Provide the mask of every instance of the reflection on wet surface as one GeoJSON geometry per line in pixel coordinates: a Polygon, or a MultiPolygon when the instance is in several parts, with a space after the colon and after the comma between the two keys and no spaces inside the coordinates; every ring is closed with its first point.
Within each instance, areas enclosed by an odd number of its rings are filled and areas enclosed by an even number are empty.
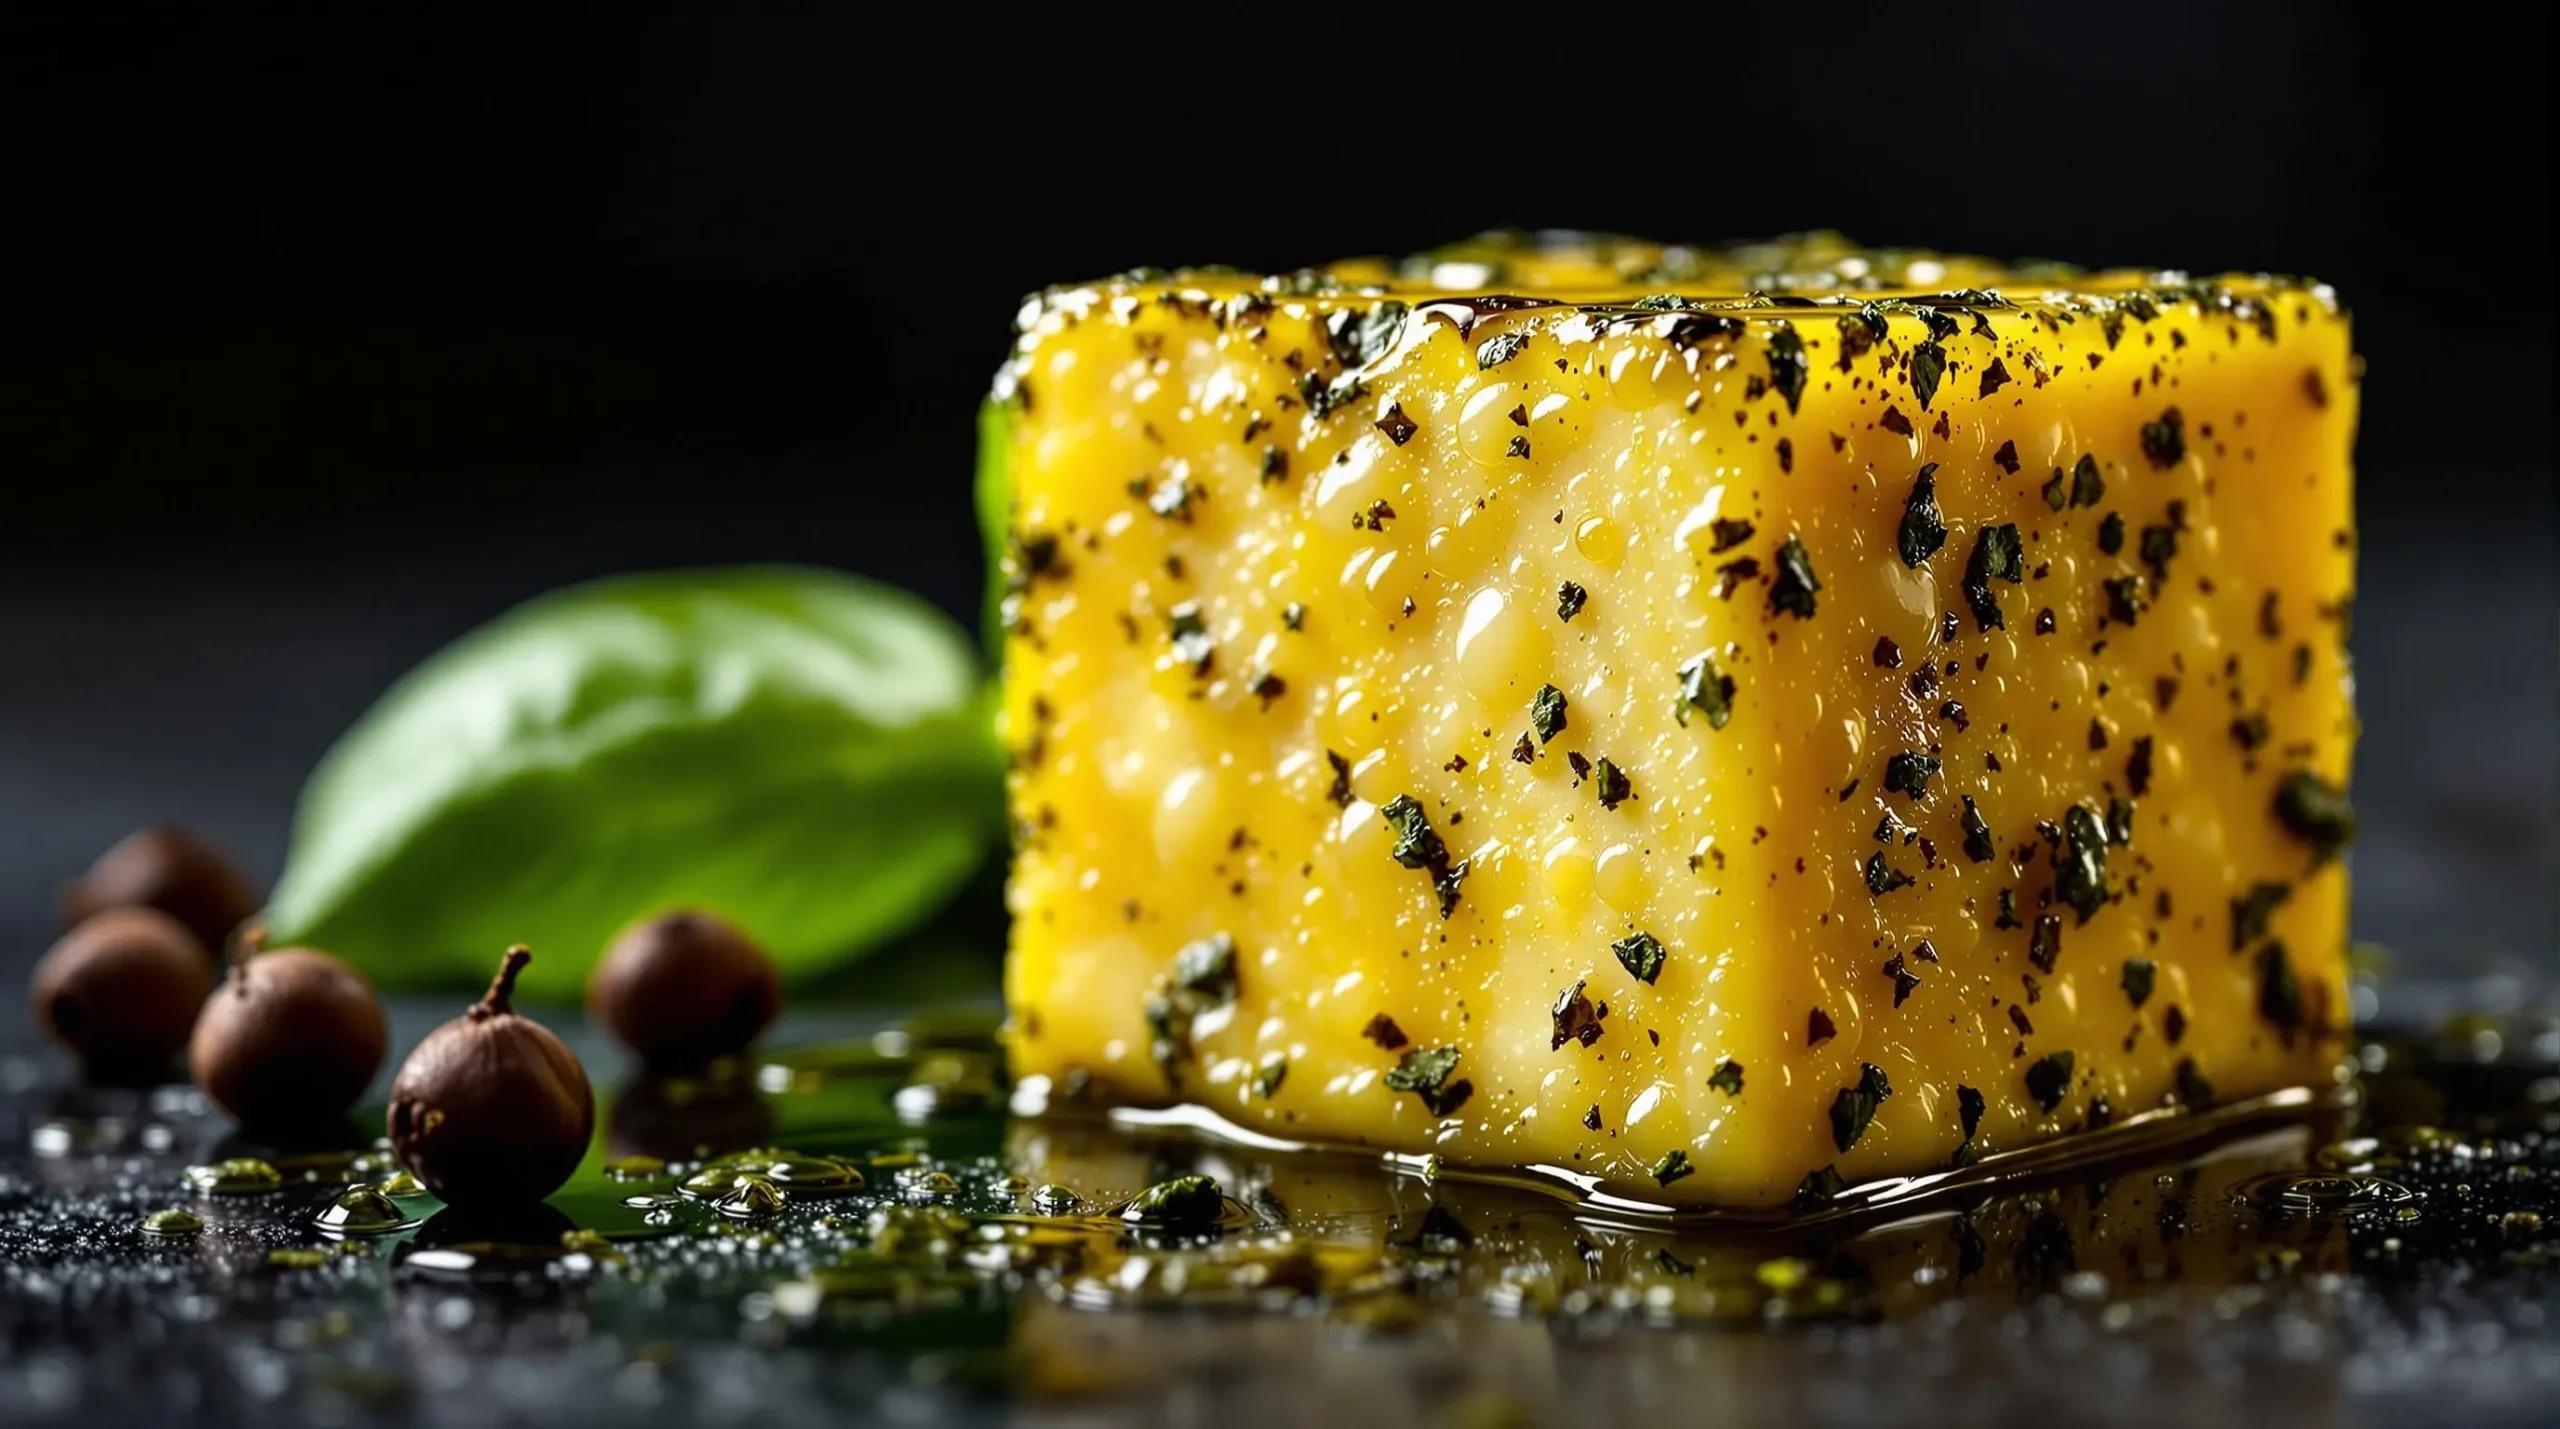
{"type": "Polygon", "coordinates": [[[2552,1257],[2560,1222],[2560,1027],[2525,1018],[2362,1047],[2359,1075],[2334,1104],[2265,1105],[2079,1149],[2078,1159],[1930,1186],[1811,1223],[1739,1224],[1574,1201],[1533,1182],[1444,1177],[1428,1164],[1222,1143],[1163,1120],[1015,1116],[982,1017],[921,1019],[861,1041],[775,1056],[700,1080],[620,1087],[581,1174],[547,1205],[466,1218],[434,1201],[359,1132],[333,1148],[247,1146],[189,1091],[33,1090],[0,1098],[0,1419],[108,1421],[183,1413],[280,1425],[337,1419],[473,1420],[476,1402],[546,1423],[956,1421],[1531,1424],[1677,1411],[1681,1422],[2145,1422],[2195,1416],[2423,1423],[2538,1418],[2560,1402],[2552,1257]]]}

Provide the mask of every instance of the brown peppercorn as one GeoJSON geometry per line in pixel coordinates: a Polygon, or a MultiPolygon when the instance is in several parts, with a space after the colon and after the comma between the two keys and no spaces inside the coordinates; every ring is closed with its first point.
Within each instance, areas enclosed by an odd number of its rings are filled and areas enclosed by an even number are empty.
{"type": "Polygon", "coordinates": [[[781,1000],[780,976],[767,954],[737,927],[708,912],[680,909],[637,922],[615,939],[589,978],[589,1011],[654,1072],[690,1071],[742,1050],[773,1021],[781,1000]]]}
{"type": "Polygon", "coordinates": [[[28,999],[39,1029],[78,1058],[91,1081],[126,1083],[158,1081],[170,1072],[213,985],[212,963],[194,935],[174,918],[148,907],[111,908],[87,918],[55,944],[35,966],[28,999]]]}
{"type": "Polygon", "coordinates": [[[76,925],[107,909],[138,906],[156,909],[183,924],[204,947],[209,960],[218,960],[231,933],[256,912],[260,902],[247,876],[210,844],[178,826],[161,824],[135,832],[105,852],[80,879],[65,888],[59,901],[64,922],[76,925]]]}
{"type": "Polygon", "coordinates": [[[509,950],[487,994],[467,1012],[434,1030],[407,1056],[394,1080],[386,1125],[394,1154],[422,1183],[451,1205],[497,1205],[538,1200],[563,1185],[584,1155],[594,1130],[594,1102],[589,1082],[575,1055],[551,1031],[511,1010],[513,982],[532,955],[519,946],[509,950]]]}
{"type": "Polygon", "coordinates": [[[311,1129],[343,1116],[369,1086],[387,1054],[388,1023],[372,988],[360,974],[326,953],[306,948],[260,950],[255,931],[244,936],[240,956],[198,1020],[190,1047],[190,1066],[196,1084],[216,1106],[244,1125],[262,1129],[311,1129]]]}

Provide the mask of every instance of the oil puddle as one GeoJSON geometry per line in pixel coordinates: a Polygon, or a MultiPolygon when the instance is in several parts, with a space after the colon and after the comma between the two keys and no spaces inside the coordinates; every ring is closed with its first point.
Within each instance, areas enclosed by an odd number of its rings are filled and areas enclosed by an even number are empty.
{"type": "Polygon", "coordinates": [[[2540,1285],[2560,1231],[2560,1074],[2517,1034],[2484,1059],[2478,1036],[2369,1041],[2337,1094],[2268,1097],[2198,1117],[2136,1119],[2052,1150],[1861,1188],[1817,1216],[1776,1221],[1686,1213],[1606,1198],[1555,1174],[1485,1175],[1409,1158],[1287,1146],[1186,1113],[1020,1114],[1032,1098],[1006,1080],[987,1016],[923,1018],[844,1045],[784,1051],[698,1079],[627,1084],[611,1093],[585,1165],[548,1203],[493,1215],[444,1206],[359,1131],[337,1147],[247,1145],[182,1097],[47,1102],[18,1119],[18,1148],[0,1153],[0,1307],[36,1304],[40,1286],[73,1275],[90,1288],[81,1313],[163,1336],[320,1335],[294,1363],[316,1385],[352,1363],[393,1366],[411,1390],[441,1374],[465,1383],[490,1359],[556,1356],[559,1375],[598,1342],[617,1357],[592,1394],[671,1393],[676,1364],[720,1346],[814,1353],[1033,1399],[1138,1393],[1199,1373],[1271,1372],[1328,1344],[1427,1349],[1534,1325],[1528,1357],[1643,1335],[1803,1326],[1890,1336],[1956,1363],[1966,1326],[2013,1325],[1995,1333],[2158,1335],[2168,1326],[2290,1325],[2282,1334],[2368,1335],[2344,1308],[2439,1280],[2540,1285]]]}

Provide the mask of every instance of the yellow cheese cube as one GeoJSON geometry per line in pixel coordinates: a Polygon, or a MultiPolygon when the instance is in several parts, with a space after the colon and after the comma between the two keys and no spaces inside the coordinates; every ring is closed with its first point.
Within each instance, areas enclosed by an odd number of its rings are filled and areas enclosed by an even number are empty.
{"type": "Polygon", "coordinates": [[[992,432],[1011,483],[1006,716],[1017,840],[1008,985],[1015,1073],[1097,1101],[1191,1102],[1270,1135],[1568,1172],[1624,1197],[1751,1207],[1819,1203],[1844,1183],[1931,1170],[2163,1108],[2328,1083],[2345,1023],[2345,784],[2355,728],[2344,645],[2353,574],[2350,454],[2357,390],[2346,319],[2328,288],[2280,278],[2028,270],[1813,237],[1716,253],[1606,239],[1483,240],[1398,266],[1366,261],[1282,277],[1148,273],[1044,293],[1026,304],[992,432]]]}

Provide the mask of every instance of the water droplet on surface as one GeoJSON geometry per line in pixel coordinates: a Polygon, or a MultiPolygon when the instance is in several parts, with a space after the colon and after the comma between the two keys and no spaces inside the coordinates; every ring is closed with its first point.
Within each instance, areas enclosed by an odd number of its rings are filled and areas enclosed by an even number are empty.
{"type": "Polygon", "coordinates": [[[2278,1172],[2251,1178],[2233,1186],[2232,1197],[2271,1215],[2300,1217],[2338,1216],[2364,1210],[2406,1205],[2416,1194],[2399,1183],[2368,1174],[2278,1172]]]}
{"type": "Polygon", "coordinates": [[[867,1183],[862,1171],[843,1159],[770,1148],[759,1148],[716,1159],[679,1183],[678,1190],[697,1199],[715,1200],[731,1193],[741,1176],[760,1176],[796,1196],[827,1196],[847,1194],[864,1189],[867,1183]]]}
{"type": "Polygon", "coordinates": [[[370,1184],[358,1184],[347,1187],[313,1217],[314,1222],[324,1234],[339,1236],[374,1236],[391,1234],[417,1224],[382,1189],[370,1184]]]}
{"type": "Polygon", "coordinates": [[[713,1208],[723,1215],[736,1219],[758,1219],[778,1214],[788,1207],[790,1193],[770,1176],[752,1173],[734,1175],[730,1190],[711,1201],[713,1208]]]}
{"type": "Polygon", "coordinates": [[[144,1219],[142,1230],[147,1236],[163,1239],[188,1239],[200,1234],[205,1228],[205,1222],[193,1213],[181,1208],[172,1208],[152,1213],[144,1219]]]}
{"type": "Polygon", "coordinates": [[[216,1163],[189,1167],[184,1174],[184,1182],[189,1189],[205,1194],[225,1196],[259,1195],[274,1191],[283,1184],[283,1178],[275,1166],[261,1159],[241,1157],[224,1160],[216,1163]]]}

